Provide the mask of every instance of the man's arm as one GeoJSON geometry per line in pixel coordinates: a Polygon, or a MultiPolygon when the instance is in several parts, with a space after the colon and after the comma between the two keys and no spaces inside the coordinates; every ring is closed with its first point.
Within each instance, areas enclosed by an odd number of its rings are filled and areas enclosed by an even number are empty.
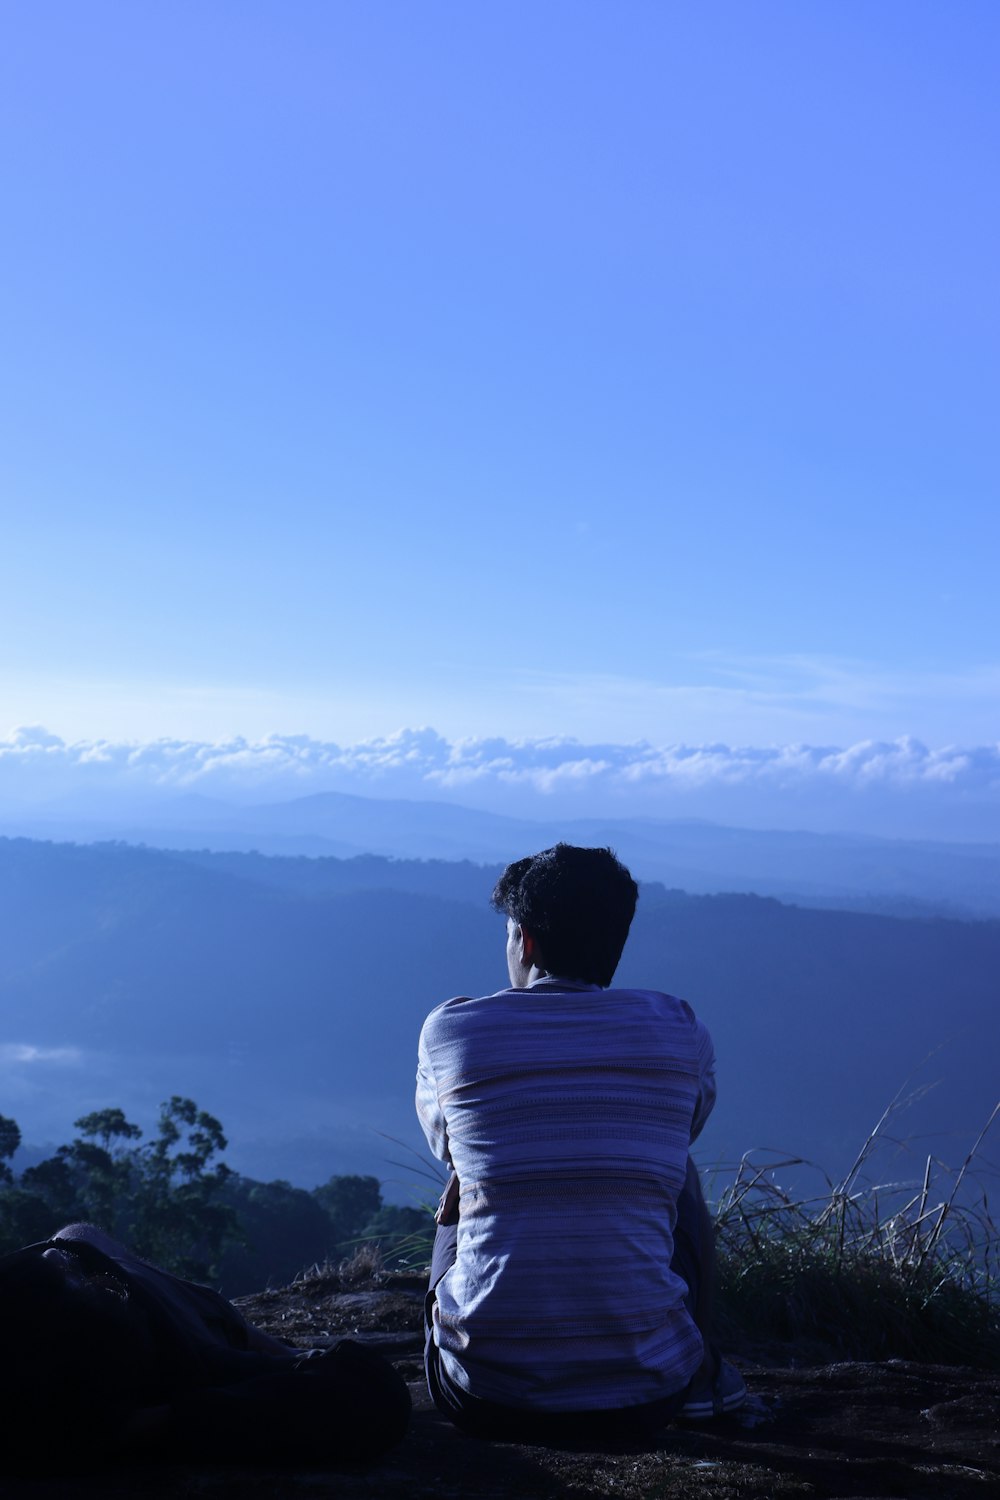
{"type": "MultiPolygon", "coordinates": [[[[416,1102],[417,1115],[431,1150],[436,1157],[451,1166],[446,1124],[424,1036],[422,1031],[418,1048],[418,1060],[416,1102]]],[[[459,1181],[453,1168],[439,1202],[435,1215],[435,1221],[438,1225],[455,1223],[458,1219],[459,1181]]]]}
{"type": "Polygon", "coordinates": [[[694,1019],[695,1033],[696,1057],[699,1073],[699,1094],[692,1119],[690,1139],[692,1143],[697,1139],[713,1108],[716,1100],[715,1057],[713,1044],[707,1028],[698,1020],[694,1019]]]}
{"type": "Polygon", "coordinates": [[[446,1123],[431,1063],[425,1035],[426,1027],[421,1032],[418,1048],[418,1061],[415,1102],[418,1119],[433,1155],[450,1167],[451,1162],[446,1123]]]}

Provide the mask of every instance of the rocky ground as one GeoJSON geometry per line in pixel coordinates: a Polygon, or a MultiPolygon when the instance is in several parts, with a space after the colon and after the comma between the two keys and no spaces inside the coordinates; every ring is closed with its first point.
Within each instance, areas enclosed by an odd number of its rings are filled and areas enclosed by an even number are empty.
{"type": "Polygon", "coordinates": [[[981,1500],[1000,1493],[1000,1373],[900,1362],[815,1364],[797,1368],[780,1349],[743,1367],[752,1395],[746,1411],[708,1425],[668,1427],[655,1448],[573,1449],[483,1443],[464,1437],[439,1418],[424,1392],[420,1359],[420,1282],[392,1277],[377,1287],[349,1287],[319,1274],[292,1287],[239,1300],[246,1316],[291,1343],[316,1347],[348,1334],[382,1349],[408,1379],[415,1408],[410,1433],[401,1445],[378,1464],[280,1472],[232,1468],[203,1469],[122,1467],[81,1481],[21,1478],[0,1484],[0,1500],[90,1500],[94,1497],[189,1497],[193,1500],[250,1500],[270,1496],[312,1500],[334,1495],[341,1500],[507,1500],[591,1500],[611,1496],[626,1500],[777,1500],[798,1496],[981,1500]]]}

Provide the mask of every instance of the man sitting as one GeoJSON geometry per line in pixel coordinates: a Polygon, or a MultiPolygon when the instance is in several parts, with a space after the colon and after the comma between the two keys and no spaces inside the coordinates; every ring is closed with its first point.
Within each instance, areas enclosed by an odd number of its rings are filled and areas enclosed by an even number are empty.
{"type": "Polygon", "coordinates": [[[0,1323],[5,1333],[0,1398],[4,1414],[4,1457],[8,1465],[73,1469],[123,1455],[237,1463],[318,1462],[370,1458],[397,1442],[405,1434],[411,1405],[404,1381],[381,1355],[347,1339],[326,1350],[297,1351],[251,1325],[220,1294],[149,1265],[92,1224],[73,1224],[49,1240],[0,1257],[0,1323]]]}
{"type": "Polygon", "coordinates": [[[648,1436],[670,1417],[706,1418],[736,1409],[747,1397],[742,1379],[707,1340],[713,1256],[712,1231],[689,1152],[715,1101],[714,1058],[710,1036],[685,1002],[656,991],[609,988],[633,918],[638,887],[610,850],[559,845],[508,866],[493,892],[493,906],[506,916],[509,987],[485,998],[453,998],[431,1012],[420,1036],[416,1107],[431,1150],[454,1171],[441,1205],[427,1304],[426,1366],[429,1388],[437,1406],[462,1428],[479,1435],[526,1440],[648,1436]]]}

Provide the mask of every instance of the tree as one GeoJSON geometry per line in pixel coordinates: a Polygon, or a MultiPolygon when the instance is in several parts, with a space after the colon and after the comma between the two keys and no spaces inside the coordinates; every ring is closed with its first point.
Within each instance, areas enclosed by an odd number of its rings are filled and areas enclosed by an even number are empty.
{"type": "MultiPolygon", "coordinates": [[[[89,1216],[81,1199],[81,1185],[78,1172],[74,1168],[70,1146],[61,1146],[54,1155],[21,1173],[19,1188],[41,1204],[47,1217],[47,1235],[51,1233],[62,1224],[89,1216]]],[[[26,1242],[22,1239],[8,1245],[11,1250],[26,1242]]]]}
{"type": "Polygon", "coordinates": [[[342,1242],[357,1239],[366,1223],[374,1217],[383,1205],[379,1182],[374,1176],[347,1174],[333,1176],[325,1183],[313,1189],[312,1195],[326,1211],[331,1221],[334,1240],[342,1242]]]}
{"type": "Polygon", "coordinates": [[[136,1176],[135,1152],[126,1144],[141,1138],[142,1129],[127,1120],[121,1108],[109,1108],[87,1114],[75,1121],[75,1127],[82,1138],[62,1150],[75,1181],[80,1210],[75,1216],[94,1222],[121,1236],[127,1229],[128,1217],[126,1208],[136,1176]]]}
{"type": "MultiPolygon", "coordinates": [[[[225,1164],[213,1160],[227,1145],[220,1122],[188,1099],[175,1095],[161,1106],[156,1137],[141,1145],[142,1130],[115,1107],[86,1114],[74,1123],[79,1137],[21,1175],[19,1188],[0,1187],[0,1240],[8,1250],[26,1242],[23,1228],[30,1223],[35,1231],[27,1239],[42,1237],[75,1218],[94,1222],[164,1268],[183,1275],[210,1279],[224,1245],[241,1237],[237,1211],[221,1198],[230,1173],[225,1164]]],[[[6,1132],[0,1123],[0,1150],[20,1136],[12,1120],[6,1132]]]]}
{"type": "Polygon", "coordinates": [[[120,1150],[119,1142],[139,1139],[142,1135],[142,1129],[128,1121],[120,1108],[114,1107],[90,1113],[75,1121],[75,1127],[83,1136],[98,1138],[103,1149],[110,1153],[116,1147],[120,1150]]]}
{"type": "Polygon", "coordinates": [[[25,1190],[13,1182],[0,1186],[0,1253],[5,1253],[47,1238],[57,1226],[53,1222],[50,1207],[39,1194],[25,1190]]]}
{"type": "Polygon", "coordinates": [[[130,1240],[139,1253],[182,1275],[211,1278],[216,1261],[228,1241],[242,1238],[238,1215],[222,1198],[223,1190],[231,1174],[226,1164],[211,1159],[228,1145],[220,1122],[187,1098],[175,1095],[161,1106],[156,1138],[132,1153],[137,1172],[130,1240]]]}
{"type": "Polygon", "coordinates": [[[49,1208],[40,1196],[15,1184],[13,1174],[8,1162],[21,1144],[21,1133],[16,1121],[0,1114],[0,1254],[15,1249],[22,1245],[45,1237],[49,1231],[49,1208]]]}
{"type": "Polygon", "coordinates": [[[21,1131],[13,1119],[0,1115],[0,1182],[12,1182],[12,1173],[7,1161],[14,1155],[21,1143],[21,1131]]]}
{"type": "Polygon", "coordinates": [[[224,1201],[233,1208],[245,1230],[244,1243],[230,1243],[223,1252],[219,1267],[221,1287],[230,1296],[256,1291],[268,1284],[285,1285],[309,1265],[325,1262],[334,1249],[336,1237],[330,1219],[312,1193],[281,1180],[263,1183],[231,1174],[224,1190],[224,1201]]]}

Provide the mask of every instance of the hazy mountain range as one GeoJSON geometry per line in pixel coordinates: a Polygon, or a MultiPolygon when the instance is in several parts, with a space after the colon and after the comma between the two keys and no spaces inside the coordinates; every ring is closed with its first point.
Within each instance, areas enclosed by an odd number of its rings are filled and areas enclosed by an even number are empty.
{"type": "MultiPolygon", "coordinates": [[[[369,1171],[398,1181],[389,1194],[403,1199],[419,1171],[389,1166],[402,1152],[375,1132],[421,1147],[411,1110],[416,1037],[426,1011],[450,994],[490,992],[505,983],[502,922],[486,905],[497,868],[470,863],[197,853],[0,839],[0,1088],[0,1111],[15,1117],[34,1146],[64,1140],[75,1115],[113,1103],[148,1124],[160,1099],[179,1091],[220,1116],[231,1137],[230,1163],[248,1173],[311,1185],[338,1171],[369,1171]]],[[[689,895],[646,882],[619,980],[673,991],[689,999],[714,1032],[719,1058],[720,1101],[701,1148],[706,1156],[733,1158],[752,1146],[774,1146],[812,1156],[839,1173],[889,1100],[912,1074],[915,1088],[934,1085],[893,1127],[911,1143],[892,1176],[921,1171],[927,1150],[959,1161],[996,1099],[1000,922],[897,917],[787,906],[755,895],[689,895]]]]}
{"type": "Polygon", "coordinates": [[[584,844],[611,844],[639,877],[695,893],[744,891],[799,902],[908,914],[938,913],[979,917],[1000,916],[1000,845],[873,838],[853,835],[729,828],[702,821],[634,818],[523,819],[441,801],[372,798],[331,791],[279,802],[239,805],[194,794],[158,792],[124,797],[117,792],[69,798],[0,821],[0,832],[39,838],[86,841],[115,840],[177,850],[258,851],[263,854],[349,857],[369,853],[405,859],[437,859],[501,863],[561,839],[584,844]]]}

